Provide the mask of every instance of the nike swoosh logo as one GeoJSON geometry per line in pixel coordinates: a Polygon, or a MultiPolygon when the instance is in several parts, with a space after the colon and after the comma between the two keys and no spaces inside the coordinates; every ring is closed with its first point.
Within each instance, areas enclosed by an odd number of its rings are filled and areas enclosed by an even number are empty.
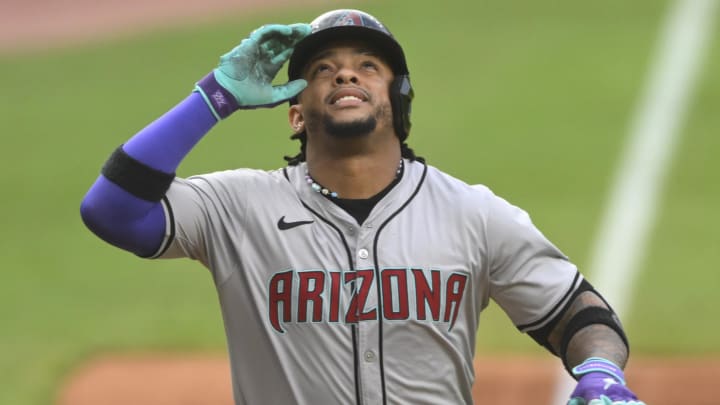
{"type": "Polygon", "coordinates": [[[277,222],[278,229],[282,230],[286,230],[291,229],[298,226],[310,224],[314,222],[314,220],[303,221],[287,222],[285,220],[285,216],[284,216],[279,219],[278,224],[277,222]]]}

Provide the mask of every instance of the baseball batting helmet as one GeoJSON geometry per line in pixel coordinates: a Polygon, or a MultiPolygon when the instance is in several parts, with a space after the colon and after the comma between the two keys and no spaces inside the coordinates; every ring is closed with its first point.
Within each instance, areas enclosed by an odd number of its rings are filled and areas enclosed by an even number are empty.
{"type": "MultiPolygon", "coordinates": [[[[297,43],[289,61],[288,71],[289,79],[294,80],[301,77],[303,69],[313,55],[329,42],[348,39],[353,40],[363,40],[373,45],[386,59],[393,71],[395,77],[390,87],[390,97],[393,115],[393,125],[400,140],[404,141],[408,136],[411,124],[410,120],[411,104],[414,94],[409,78],[409,74],[403,50],[388,29],[373,16],[362,11],[350,9],[341,9],[327,12],[321,15],[311,22],[312,31],[309,35],[297,43]]],[[[290,103],[298,103],[295,98],[290,103]]]]}

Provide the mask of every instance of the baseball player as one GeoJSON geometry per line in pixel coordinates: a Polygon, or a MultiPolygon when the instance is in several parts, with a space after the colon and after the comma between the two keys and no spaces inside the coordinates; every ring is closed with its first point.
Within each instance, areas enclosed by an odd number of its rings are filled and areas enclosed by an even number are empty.
{"type": "MultiPolygon", "coordinates": [[[[627,339],[613,310],[557,248],[536,229],[527,214],[482,186],[471,186],[425,163],[407,146],[413,91],[403,50],[388,29],[372,16],[357,10],[335,10],[322,15],[309,24],[263,25],[222,57],[218,66],[198,82],[189,96],[114,151],[82,202],[81,215],[89,229],[113,245],[147,258],[189,257],[209,268],[217,289],[225,325],[236,404],[472,404],[473,357],[480,313],[493,298],[520,329],[561,359],[578,383],[568,404],[642,404],[626,386],[622,371],[628,356],[627,339]],[[287,103],[292,138],[300,141],[300,152],[279,170],[234,169],[181,179],[173,174],[181,161],[213,126],[237,111],[287,103]],[[270,83],[287,60],[290,82],[274,86],[270,83]]],[[[264,134],[241,134],[247,142],[264,134]]]]}

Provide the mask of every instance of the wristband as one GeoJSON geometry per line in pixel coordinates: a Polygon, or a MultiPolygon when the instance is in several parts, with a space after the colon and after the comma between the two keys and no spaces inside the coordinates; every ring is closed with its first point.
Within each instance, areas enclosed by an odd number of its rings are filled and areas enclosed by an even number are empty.
{"type": "Polygon", "coordinates": [[[210,72],[196,84],[194,91],[200,93],[210,108],[215,118],[219,121],[227,117],[240,108],[239,104],[233,95],[218,83],[214,75],[214,72],[210,72]]]}
{"type": "Polygon", "coordinates": [[[622,385],[626,385],[623,371],[616,365],[610,361],[599,357],[591,357],[572,369],[573,375],[578,378],[588,373],[597,372],[603,373],[609,375],[622,385]]]}

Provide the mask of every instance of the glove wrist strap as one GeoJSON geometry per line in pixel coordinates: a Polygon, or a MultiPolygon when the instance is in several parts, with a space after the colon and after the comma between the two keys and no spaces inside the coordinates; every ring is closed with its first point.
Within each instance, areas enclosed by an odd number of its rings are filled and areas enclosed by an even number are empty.
{"type": "Polygon", "coordinates": [[[623,371],[618,366],[606,359],[598,357],[591,357],[572,369],[573,375],[577,378],[593,372],[600,372],[609,375],[624,385],[626,385],[623,371]]]}
{"type": "Polygon", "coordinates": [[[215,118],[219,121],[227,117],[240,108],[239,104],[232,94],[218,83],[213,72],[211,72],[195,84],[194,91],[200,93],[208,106],[209,106],[215,118]]]}

